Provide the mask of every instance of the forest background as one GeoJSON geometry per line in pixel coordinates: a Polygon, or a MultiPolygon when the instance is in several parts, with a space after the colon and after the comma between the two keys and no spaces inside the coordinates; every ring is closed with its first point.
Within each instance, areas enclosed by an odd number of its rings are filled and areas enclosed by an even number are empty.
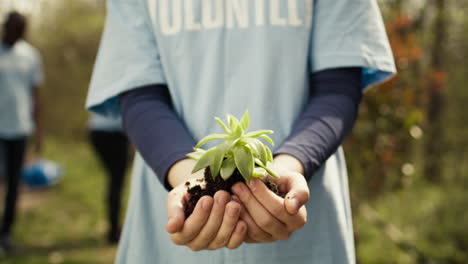
{"type": "MultiPolygon", "coordinates": [[[[351,136],[346,140],[345,149],[349,169],[358,263],[468,263],[468,116],[464,109],[468,100],[468,2],[452,0],[379,0],[399,71],[398,76],[386,83],[365,93],[358,120],[351,136]]],[[[65,168],[65,175],[58,185],[48,190],[38,191],[24,190],[16,237],[24,248],[16,255],[0,258],[0,263],[112,263],[116,249],[105,244],[104,236],[106,227],[104,202],[105,177],[88,144],[87,125],[88,114],[84,109],[84,102],[97,49],[100,40],[105,14],[105,0],[0,0],[0,16],[13,9],[26,13],[30,21],[28,40],[42,52],[47,80],[41,90],[44,130],[46,137],[44,156],[60,163],[65,168]]]]}

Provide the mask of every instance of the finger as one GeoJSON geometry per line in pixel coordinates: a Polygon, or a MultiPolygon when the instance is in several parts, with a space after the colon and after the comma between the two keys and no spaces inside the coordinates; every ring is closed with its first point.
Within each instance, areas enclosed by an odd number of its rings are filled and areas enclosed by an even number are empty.
{"type": "Polygon", "coordinates": [[[245,239],[247,231],[247,227],[246,223],[242,221],[238,221],[235,229],[226,247],[230,249],[234,249],[239,247],[245,239]]]}
{"type": "Polygon", "coordinates": [[[226,205],[226,208],[221,226],[216,236],[213,240],[209,246],[210,249],[215,249],[225,247],[228,243],[230,241],[231,235],[236,227],[239,218],[241,207],[239,203],[232,201],[226,205]]]}
{"type": "Polygon", "coordinates": [[[284,220],[288,219],[288,215],[284,208],[284,199],[271,191],[268,188],[263,182],[257,179],[253,179],[248,185],[249,188],[252,194],[255,196],[256,200],[261,201],[261,203],[270,213],[279,219],[284,220]]]}
{"type": "MultiPolygon", "coordinates": [[[[262,230],[255,222],[252,217],[248,213],[246,208],[242,205],[240,206],[242,206],[240,214],[240,219],[241,219],[246,223],[247,227],[247,237],[246,242],[249,243],[259,243],[259,242],[263,243],[272,242],[273,240],[273,236],[268,233],[262,230]]],[[[239,198],[235,195],[233,195],[232,198],[235,201],[242,203],[239,198]]]]}
{"type": "Polygon", "coordinates": [[[174,189],[168,194],[167,201],[167,212],[168,222],[166,226],[167,232],[171,234],[181,231],[183,227],[185,218],[184,207],[184,195],[185,193],[178,189],[174,189]]]}
{"type": "Polygon", "coordinates": [[[214,196],[214,204],[210,214],[208,220],[199,233],[194,239],[186,245],[194,251],[197,251],[208,248],[208,246],[213,240],[216,236],[220,227],[223,222],[223,217],[225,210],[226,205],[230,200],[230,195],[225,191],[217,191],[214,196]]]}
{"type": "Polygon", "coordinates": [[[285,206],[288,213],[292,215],[297,213],[302,206],[309,200],[310,196],[309,190],[306,179],[301,175],[296,176],[298,177],[289,177],[289,190],[285,197],[285,206]]]}
{"type": "Polygon", "coordinates": [[[273,215],[282,222],[286,226],[288,231],[293,231],[300,227],[304,225],[305,220],[302,215],[295,214],[291,215],[285,208],[285,200],[269,190],[267,186],[261,181],[257,179],[250,181],[248,186],[255,197],[256,197],[257,201],[261,201],[262,204],[271,215],[273,215]]]}
{"type": "Polygon", "coordinates": [[[286,239],[289,235],[287,234],[287,230],[286,226],[282,223],[269,212],[264,207],[255,197],[250,190],[245,184],[241,183],[237,183],[232,187],[232,191],[238,196],[244,205],[248,212],[252,217],[255,222],[261,229],[270,234],[277,239],[286,239]]]}
{"type": "Polygon", "coordinates": [[[195,238],[199,233],[203,227],[206,223],[210,214],[213,203],[213,198],[209,196],[203,196],[197,203],[193,212],[190,216],[184,223],[182,231],[176,233],[171,235],[171,238],[174,243],[180,245],[184,245],[195,238]]]}

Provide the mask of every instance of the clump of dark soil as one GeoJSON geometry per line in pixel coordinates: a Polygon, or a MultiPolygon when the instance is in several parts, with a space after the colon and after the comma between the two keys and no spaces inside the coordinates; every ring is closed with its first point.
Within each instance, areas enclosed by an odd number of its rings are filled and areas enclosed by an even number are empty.
{"type": "MultiPolygon", "coordinates": [[[[245,182],[245,180],[237,169],[234,172],[230,178],[226,181],[220,177],[212,178],[210,170],[208,166],[204,172],[204,178],[198,180],[202,183],[200,184],[204,183],[204,186],[199,185],[191,186],[189,182],[186,182],[187,190],[189,194],[189,199],[185,207],[185,216],[188,217],[191,215],[199,199],[203,196],[208,195],[213,197],[216,192],[220,190],[224,190],[232,195],[231,187],[235,184],[239,182],[245,182]]],[[[280,195],[279,190],[277,184],[271,181],[267,180],[265,184],[269,189],[278,195],[280,195]]]]}

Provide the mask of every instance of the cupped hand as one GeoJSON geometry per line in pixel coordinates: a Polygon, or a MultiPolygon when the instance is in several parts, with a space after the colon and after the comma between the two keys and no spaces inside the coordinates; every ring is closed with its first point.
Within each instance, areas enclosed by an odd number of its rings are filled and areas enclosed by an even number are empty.
{"type": "Polygon", "coordinates": [[[251,243],[265,243],[288,239],[291,234],[305,225],[307,218],[307,212],[304,205],[309,199],[309,190],[307,182],[301,173],[303,169],[297,165],[296,160],[289,160],[289,157],[280,157],[276,162],[275,167],[278,173],[281,177],[279,179],[269,178],[278,185],[282,198],[271,191],[270,191],[262,181],[258,179],[253,179],[249,184],[239,183],[233,186],[232,190],[235,194],[234,199],[242,203],[241,219],[247,223],[248,230],[246,242],[251,243]]]}
{"type": "MultiPolygon", "coordinates": [[[[239,219],[241,209],[241,205],[237,202],[231,200],[231,196],[226,191],[219,191],[215,193],[214,197],[204,196],[198,201],[192,214],[185,220],[184,207],[188,200],[187,185],[183,182],[170,191],[167,198],[167,211],[168,221],[166,229],[169,234],[172,241],[178,245],[184,245],[195,251],[204,250],[206,249],[211,250],[226,247],[231,249],[238,248],[246,238],[247,226],[244,221],[239,219]]],[[[191,186],[198,184],[195,176],[187,180],[191,186]]]]}

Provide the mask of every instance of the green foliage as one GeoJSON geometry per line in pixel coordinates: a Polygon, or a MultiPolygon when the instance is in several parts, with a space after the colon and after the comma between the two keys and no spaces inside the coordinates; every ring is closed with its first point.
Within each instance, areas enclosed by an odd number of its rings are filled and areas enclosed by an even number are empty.
{"type": "Polygon", "coordinates": [[[468,35],[468,4],[464,1],[447,1],[448,26],[446,30],[447,47],[441,50],[434,50],[435,35],[433,29],[437,12],[436,1],[402,1],[386,0],[382,6],[388,7],[384,13],[387,27],[398,68],[399,76],[391,82],[367,92],[361,105],[359,119],[345,147],[349,169],[358,258],[360,263],[468,263],[468,230],[465,225],[467,221],[468,159],[468,116],[464,110],[468,97],[466,66],[468,35]],[[411,249],[398,247],[387,234],[385,228],[370,222],[357,210],[361,204],[370,204],[386,222],[398,228],[404,239],[430,261],[421,261],[411,249]],[[440,109],[442,117],[442,132],[438,137],[432,136],[430,113],[427,109],[430,87],[443,87],[443,99],[440,109]],[[442,169],[440,173],[433,172],[441,181],[436,184],[426,182],[431,173],[423,173],[424,164],[436,162],[442,169]],[[442,57],[445,62],[443,73],[434,71],[429,66],[435,56],[442,57]],[[439,151],[434,151],[435,160],[429,158],[424,148],[424,143],[429,141],[436,142],[439,151]],[[400,10],[389,5],[398,1],[404,7],[400,10]]]}
{"type": "MultiPolygon", "coordinates": [[[[411,186],[390,195],[386,195],[371,203],[385,222],[397,227],[398,231],[387,228],[383,231],[379,225],[370,225],[368,220],[355,216],[354,223],[359,247],[358,256],[362,263],[465,263],[468,258],[468,238],[465,224],[468,220],[468,199],[466,199],[466,187],[460,186],[460,184],[448,183],[439,186],[435,186],[419,180],[411,186]],[[393,233],[399,233],[403,241],[415,248],[410,250],[406,247],[399,246],[387,235],[389,231],[393,233]],[[418,262],[418,255],[415,251],[432,261],[418,262]],[[387,254],[380,254],[384,249],[387,254]]],[[[358,210],[354,214],[357,216],[358,210]]]]}
{"type": "Polygon", "coordinates": [[[193,173],[205,168],[209,167],[212,175],[214,178],[220,175],[226,181],[234,172],[237,167],[246,182],[250,182],[251,178],[260,178],[269,174],[275,177],[279,177],[272,167],[273,157],[270,149],[261,141],[256,138],[261,138],[274,146],[273,140],[267,135],[274,132],[270,130],[263,130],[246,132],[250,125],[250,121],[248,111],[246,111],[240,121],[232,115],[227,115],[227,126],[219,117],[214,117],[226,134],[211,134],[201,139],[194,148],[195,152],[188,154],[188,157],[198,161],[193,169],[193,173]],[[223,142],[207,150],[199,148],[211,140],[224,140],[223,142]]]}

